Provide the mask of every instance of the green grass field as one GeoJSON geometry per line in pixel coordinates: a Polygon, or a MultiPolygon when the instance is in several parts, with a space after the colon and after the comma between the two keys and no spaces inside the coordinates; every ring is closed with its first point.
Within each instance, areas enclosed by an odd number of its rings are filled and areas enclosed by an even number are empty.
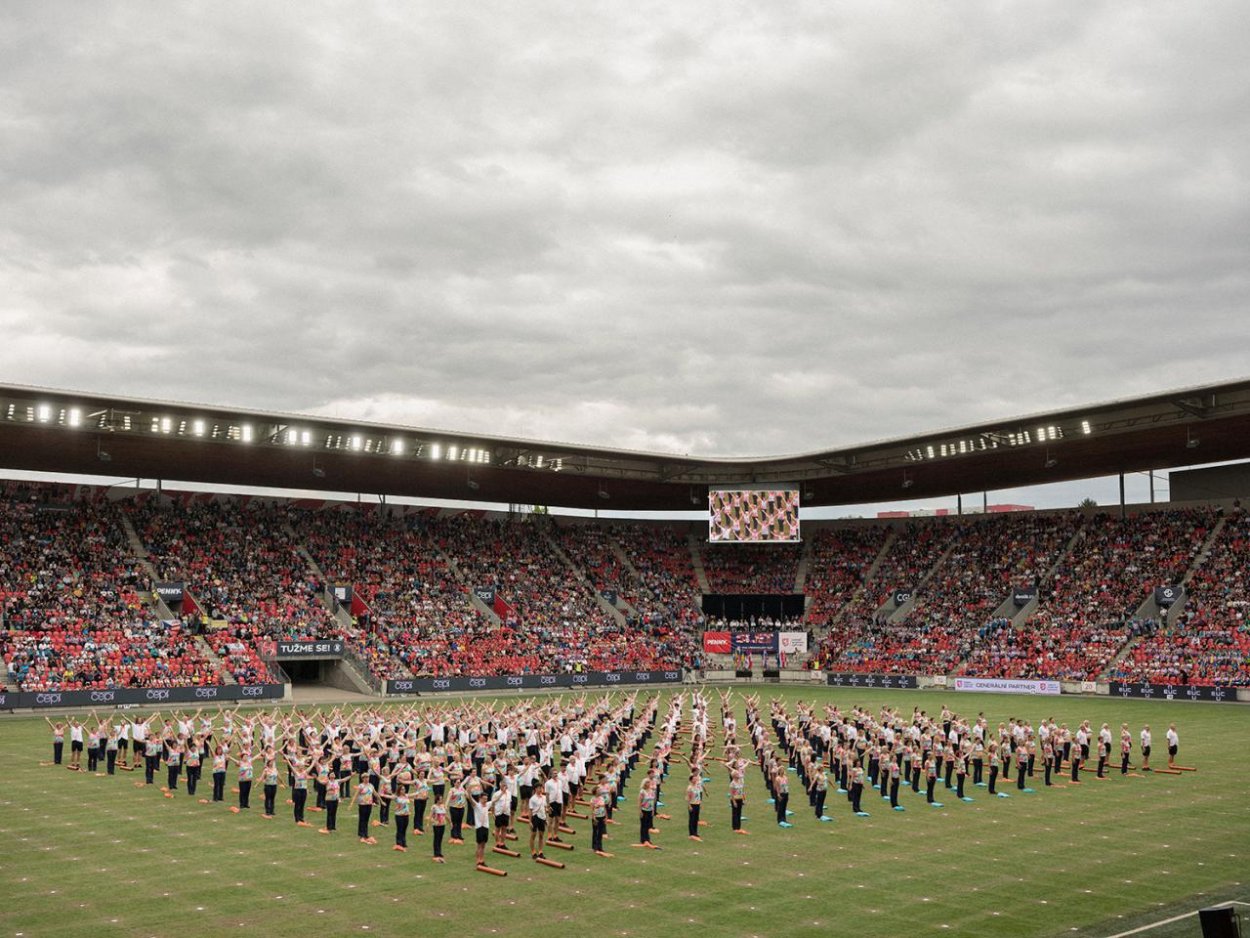
{"type": "MultiPolygon", "coordinates": [[[[756,688],[755,692],[839,703],[940,709],[943,701],[966,714],[984,710],[992,726],[1011,716],[1111,723],[1151,724],[1160,743],[1169,720],[1178,721],[1183,762],[1200,771],[1045,790],[1000,801],[972,788],[973,804],[947,797],[944,809],[927,808],[923,796],[904,792],[905,814],[892,811],[874,795],[865,799],[870,819],[853,818],[845,798],[830,791],[831,824],[817,824],[802,793],[792,796],[794,829],[775,826],[758,769],[748,774],[747,837],[730,836],[725,773],[716,765],[704,809],[704,843],[686,839],[681,766],[664,791],[674,820],[661,823],[660,851],[635,850],[637,780],[632,778],[604,860],[590,853],[587,822],[577,822],[566,870],[540,868],[527,859],[492,858],[510,874],[502,879],[474,871],[472,843],[449,848],[447,865],[432,864],[427,838],[411,838],[409,854],[393,853],[391,828],[380,829],[378,847],[361,846],[354,837],[355,815],[345,813],[334,837],[295,827],[280,791],[278,820],[261,820],[254,793],[251,816],[134,786],[138,772],[103,778],[38,765],[50,757],[49,733],[41,717],[0,720],[4,756],[0,800],[0,922],[6,935],[213,935],[232,931],[265,935],[497,935],[572,934],[638,936],[679,934],[752,935],[1111,935],[1225,900],[1250,901],[1250,711],[1240,706],[1072,698],[1046,699],[922,692],[756,688]]],[[[1200,934],[1196,917],[1142,933],[1150,937],[1200,934]]]]}

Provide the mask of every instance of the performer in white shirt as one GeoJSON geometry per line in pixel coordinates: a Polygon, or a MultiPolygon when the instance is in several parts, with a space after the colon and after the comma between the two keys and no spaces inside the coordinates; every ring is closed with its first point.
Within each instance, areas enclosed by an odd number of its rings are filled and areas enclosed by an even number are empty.
{"type": "Polygon", "coordinates": [[[1166,738],[1168,749],[1168,768],[1175,769],[1175,759],[1178,752],[1179,744],[1179,737],[1176,728],[1176,723],[1171,723],[1166,734],[1166,738]]]}

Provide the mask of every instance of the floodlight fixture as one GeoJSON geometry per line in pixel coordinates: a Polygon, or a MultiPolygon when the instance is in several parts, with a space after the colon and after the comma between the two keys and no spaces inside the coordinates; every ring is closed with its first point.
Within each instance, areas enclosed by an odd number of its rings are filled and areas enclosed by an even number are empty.
{"type": "Polygon", "coordinates": [[[402,456],[405,452],[405,440],[397,438],[392,441],[390,449],[391,454],[397,456],[402,456]]]}

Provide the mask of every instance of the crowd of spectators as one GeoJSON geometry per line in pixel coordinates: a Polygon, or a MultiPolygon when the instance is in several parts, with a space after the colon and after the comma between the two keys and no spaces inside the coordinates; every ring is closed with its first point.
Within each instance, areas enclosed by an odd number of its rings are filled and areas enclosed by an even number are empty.
{"type": "Polygon", "coordinates": [[[792,594],[796,592],[796,582],[803,545],[795,543],[754,544],[734,543],[709,543],[701,550],[701,558],[711,592],[715,594],[792,594]]]}
{"type": "MultiPolygon", "coordinates": [[[[888,661],[878,650],[891,633],[887,623],[894,611],[891,596],[898,590],[913,591],[950,547],[958,530],[951,524],[931,523],[910,523],[895,531],[872,578],[863,584],[829,621],[828,628],[810,662],[810,666],[833,670],[886,672],[888,661]]],[[[905,664],[914,670],[918,663],[909,658],[905,664]]],[[[893,670],[904,670],[903,661],[893,670]]]]}
{"type": "Polygon", "coordinates": [[[132,555],[114,505],[75,499],[70,487],[9,483],[0,490],[0,608],[4,623],[0,644],[9,683],[24,691],[190,686],[221,683],[221,675],[178,621],[162,622],[139,598],[138,589],[145,577],[132,555]]]}
{"type": "Polygon", "coordinates": [[[1118,680],[1173,684],[1250,685],[1250,515],[1239,508],[1227,517],[1207,556],[1186,585],[1183,607],[1167,609],[1164,619],[1145,624],[1140,637],[1113,670],[1112,677],[1118,680]]]}
{"type": "Polygon", "coordinates": [[[1189,568],[1210,531],[1215,517],[1205,509],[1145,513],[1124,519],[1102,513],[1090,519],[1059,566],[1053,579],[1041,583],[1038,609],[1024,624],[995,631],[971,649],[963,673],[986,676],[1084,681],[1099,677],[1130,637],[1133,617],[1157,586],[1178,582],[1189,568]]]}
{"type": "Polygon", "coordinates": [[[960,673],[975,676],[1091,680],[1100,675],[1129,638],[1129,618],[1158,585],[1177,582],[1192,563],[1213,522],[1211,513],[1198,510],[1147,512],[1125,520],[1102,513],[1084,523],[1078,514],[1016,515],[956,525],[940,522],[899,533],[875,582],[881,590],[865,589],[852,615],[833,625],[817,661],[827,669],[892,673],[960,673]],[[1022,623],[996,616],[998,606],[1019,587],[1037,590],[1038,608],[1022,623]],[[866,615],[892,587],[917,581],[912,607],[899,619],[889,607],[877,615],[866,615]],[[930,572],[923,571],[924,558],[944,557],[930,572]],[[945,545],[937,533],[944,526],[951,534],[945,545]]]}
{"type": "MultiPolygon", "coordinates": [[[[520,521],[481,519],[466,513],[434,522],[432,528],[440,549],[450,556],[473,587],[490,587],[505,606],[504,627],[486,645],[479,640],[463,650],[470,656],[488,652],[486,660],[469,662],[478,674],[672,668],[682,666],[695,642],[692,631],[665,620],[629,625],[600,606],[593,581],[580,575],[578,568],[559,551],[552,519],[536,515],[520,521]]],[[[437,653],[431,656],[432,663],[442,664],[437,653]]]]}
{"type": "Polygon", "coordinates": [[[636,575],[636,580],[629,584],[624,595],[635,611],[641,625],[671,623],[673,627],[692,635],[702,626],[702,617],[699,586],[688,539],[681,531],[667,525],[620,524],[609,527],[610,536],[620,548],[636,575]]]}
{"type": "Polygon", "coordinates": [[[160,504],[151,500],[129,505],[130,518],[160,579],[183,582],[196,598],[208,618],[237,627],[250,627],[250,633],[275,639],[321,639],[342,637],[342,630],[323,600],[325,586],[311,571],[289,522],[300,514],[296,509],[253,501],[245,503],[220,501],[160,504]]]}
{"type": "Polygon", "coordinates": [[[403,678],[411,675],[472,673],[493,657],[490,650],[500,644],[491,618],[472,604],[465,584],[460,582],[437,544],[439,525],[423,515],[388,514],[373,507],[303,513],[296,526],[329,581],[349,583],[370,609],[366,621],[361,623],[361,637],[353,648],[378,679],[403,678]]]}
{"type": "MultiPolygon", "coordinates": [[[[567,672],[698,666],[703,628],[818,628],[813,666],[834,670],[1088,680],[1101,677],[1174,683],[1250,684],[1250,519],[1239,509],[1226,517],[1205,558],[1198,555],[1220,517],[1211,510],[1166,510],[1129,516],[1056,514],[913,522],[892,530],[878,524],[819,529],[813,536],[805,581],[809,604],[803,624],[704,622],[690,541],[675,525],[564,523],[539,515],[518,519],[346,506],[312,510],[257,500],[139,498],[111,504],[98,491],[9,482],[0,487],[0,644],[10,685],[28,690],[192,685],[270,680],[268,665],[275,640],[340,638],[377,678],[567,672]],[[205,638],[222,664],[214,663],[182,621],[161,622],[140,597],[152,584],[126,538],[124,512],[137,532],[160,579],[184,582],[213,623],[205,638]],[[351,584],[370,610],[352,628],[342,626],[325,601],[324,582],[351,584]],[[1189,574],[1183,601],[1154,622],[1132,618],[1157,586],[1181,584],[1189,574]],[[1028,587],[1038,595],[1024,617],[997,609],[1015,589],[1028,587]],[[913,592],[913,603],[897,618],[888,597],[899,588],[913,592]],[[498,597],[489,612],[471,597],[476,589],[498,597]],[[620,597],[619,615],[603,605],[604,592],[620,597]]],[[[727,593],[788,593],[794,591],[801,553],[799,545],[732,545],[710,547],[701,552],[712,590],[727,593]]]]}
{"type": "Polygon", "coordinates": [[[886,540],[890,529],[880,525],[850,528],[819,528],[812,537],[804,590],[811,599],[806,620],[814,626],[827,626],[834,621],[843,608],[865,584],[868,572],[886,540]]]}

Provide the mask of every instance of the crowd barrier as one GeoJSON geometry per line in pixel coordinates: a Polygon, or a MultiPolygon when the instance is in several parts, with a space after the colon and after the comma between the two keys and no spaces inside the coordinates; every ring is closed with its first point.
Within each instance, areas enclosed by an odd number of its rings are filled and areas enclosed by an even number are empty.
{"type": "Polygon", "coordinates": [[[258,685],[219,685],[196,687],[158,688],[129,688],[63,691],[19,692],[0,691],[0,709],[85,708],[132,705],[202,704],[220,702],[282,699],[285,693],[285,684],[262,684],[258,685]]]}
{"type": "Polygon", "coordinates": [[[488,690],[552,689],[578,687],[601,687],[682,682],[682,670],[632,671],[588,672],[549,675],[517,675],[478,677],[423,678],[390,680],[386,682],[386,695],[397,695],[488,690]]]}

